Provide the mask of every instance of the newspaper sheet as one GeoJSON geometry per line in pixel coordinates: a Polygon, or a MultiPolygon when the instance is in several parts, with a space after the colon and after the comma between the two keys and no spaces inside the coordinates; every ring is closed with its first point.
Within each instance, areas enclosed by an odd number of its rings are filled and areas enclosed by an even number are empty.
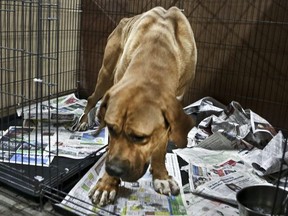
{"type": "Polygon", "coordinates": [[[265,180],[260,178],[252,172],[253,170],[250,164],[245,162],[239,152],[240,151],[221,151],[209,150],[197,147],[188,149],[173,150],[177,154],[189,163],[188,169],[190,186],[192,193],[201,195],[205,197],[208,197],[228,203],[237,205],[236,196],[237,191],[244,187],[257,184],[268,184],[265,180]]]}
{"type": "Polygon", "coordinates": [[[205,97],[185,107],[184,109],[186,113],[186,114],[190,115],[196,113],[201,115],[201,113],[205,113],[206,116],[209,116],[213,114],[218,115],[225,109],[225,106],[219,102],[214,99],[210,97],[205,97]]]}
{"type": "Polygon", "coordinates": [[[82,100],[77,98],[74,93],[67,95],[63,96],[49,100],[43,101],[31,105],[25,106],[27,107],[17,109],[18,116],[23,116],[24,119],[29,120],[34,120],[40,122],[45,122],[54,123],[56,122],[61,123],[74,122],[75,118],[80,117],[87,103],[87,100],[82,100]]]}
{"type": "Polygon", "coordinates": [[[90,155],[100,149],[104,147],[108,144],[108,131],[106,127],[101,130],[97,136],[94,135],[97,128],[96,128],[82,132],[72,132],[68,130],[63,127],[58,128],[58,132],[53,137],[53,145],[51,145],[50,151],[56,155],[76,159],[81,159],[86,157],[90,155]]]}
{"type": "Polygon", "coordinates": [[[49,131],[49,147],[45,141],[46,139],[43,135],[44,139],[45,152],[48,152],[53,155],[61,156],[76,159],[82,159],[102,148],[108,144],[108,133],[107,128],[102,129],[97,136],[94,135],[97,128],[97,124],[96,111],[99,107],[101,102],[98,102],[94,108],[88,113],[89,130],[82,132],[75,132],[71,130],[81,117],[83,115],[84,109],[87,103],[87,100],[77,98],[74,93],[71,94],[36,103],[17,110],[18,116],[23,116],[25,127],[30,128],[37,127],[40,132],[49,131]]]}
{"type": "Polygon", "coordinates": [[[187,215],[196,216],[213,216],[217,215],[226,216],[239,216],[239,211],[237,207],[229,205],[225,203],[210,199],[205,198],[201,196],[191,193],[190,186],[189,184],[183,186],[184,194],[186,201],[186,207],[187,215]]]}
{"type": "MultiPolygon", "coordinates": [[[[88,197],[88,193],[91,187],[96,183],[99,176],[104,170],[103,159],[93,166],[79,182],[75,186],[69,193],[67,197],[58,205],[79,215],[97,213],[101,215],[107,215],[109,212],[113,214],[122,215],[187,215],[182,190],[180,195],[170,197],[163,195],[161,195],[154,191],[152,181],[152,177],[149,171],[137,182],[134,183],[122,182],[115,203],[100,209],[93,205],[88,197]]],[[[175,154],[166,154],[166,166],[169,173],[179,184],[181,181],[180,172],[177,157],[175,154]]]]}
{"type": "Polygon", "coordinates": [[[0,140],[0,153],[1,151],[0,161],[3,162],[17,163],[30,165],[45,166],[49,166],[55,156],[48,151],[49,147],[52,142],[50,138],[55,134],[55,129],[54,131],[42,130],[37,132],[34,128],[30,128],[11,126],[4,133],[0,140]]]}
{"type": "Polygon", "coordinates": [[[83,132],[72,132],[62,127],[58,128],[52,127],[30,127],[10,126],[4,133],[0,140],[0,151],[1,155],[0,160],[4,162],[10,162],[30,165],[45,166],[49,166],[55,156],[59,156],[77,159],[82,159],[88,156],[104,147],[108,144],[108,132],[107,128],[103,128],[97,136],[93,136],[97,128],[83,132]]]}

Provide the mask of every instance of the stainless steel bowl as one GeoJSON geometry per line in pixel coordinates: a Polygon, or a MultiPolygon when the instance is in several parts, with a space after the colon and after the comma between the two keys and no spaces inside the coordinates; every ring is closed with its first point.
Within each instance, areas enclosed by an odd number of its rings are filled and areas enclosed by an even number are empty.
{"type": "Polygon", "coordinates": [[[268,185],[254,185],[256,186],[251,186],[243,188],[236,194],[236,198],[238,203],[239,211],[240,216],[257,216],[280,215],[288,215],[287,200],[288,192],[280,188],[268,185]]]}

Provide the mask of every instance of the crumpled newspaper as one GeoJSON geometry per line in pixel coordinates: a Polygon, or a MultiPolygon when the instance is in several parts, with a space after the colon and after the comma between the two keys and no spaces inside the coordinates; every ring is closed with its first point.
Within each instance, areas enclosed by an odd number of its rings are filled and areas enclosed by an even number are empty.
{"type": "Polygon", "coordinates": [[[198,146],[203,141],[212,135],[222,135],[229,145],[234,149],[250,148],[255,147],[263,149],[272,138],[277,134],[275,129],[271,125],[270,123],[249,109],[245,110],[242,107],[237,101],[233,101],[227,106],[225,106],[214,99],[210,97],[206,97],[184,108],[186,113],[192,115],[196,115],[196,122],[199,122],[198,126],[191,130],[188,135],[188,146],[198,146]],[[200,115],[200,120],[198,119],[200,115]]]}
{"type": "Polygon", "coordinates": [[[287,142],[284,137],[281,131],[279,131],[262,150],[256,148],[254,149],[250,152],[246,154],[244,158],[248,160],[254,168],[257,174],[261,176],[272,174],[277,172],[281,170],[284,170],[288,168],[288,149],[287,142]]]}
{"type": "Polygon", "coordinates": [[[245,152],[244,157],[252,166],[257,174],[261,176],[268,175],[288,169],[288,142],[283,135],[281,131],[276,132],[273,126],[266,120],[249,109],[244,110],[238,102],[232,101],[227,107],[210,97],[206,97],[190,105],[184,109],[186,113],[197,117],[198,125],[191,129],[188,135],[188,147],[200,147],[213,150],[229,150],[238,149],[245,152]],[[200,120],[198,119],[200,115],[200,120]]]}

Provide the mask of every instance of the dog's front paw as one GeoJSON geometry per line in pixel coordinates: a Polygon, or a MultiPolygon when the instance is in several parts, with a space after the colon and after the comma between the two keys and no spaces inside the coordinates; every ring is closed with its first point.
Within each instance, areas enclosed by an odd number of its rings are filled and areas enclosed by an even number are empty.
{"type": "Polygon", "coordinates": [[[89,127],[87,115],[86,115],[83,113],[79,118],[79,119],[77,118],[75,122],[74,120],[74,122],[70,129],[72,131],[84,131],[88,130],[88,126],[89,127]]]}
{"type": "Polygon", "coordinates": [[[80,122],[77,128],[77,131],[84,131],[88,130],[88,126],[89,127],[87,122],[81,122],[83,123],[80,122]]]}
{"type": "Polygon", "coordinates": [[[103,174],[105,175],[100,179],[98,181],[96,185],[90,190],[89,195],[90,200],[91,198],[92,203],[97,204],[100,206],[104,206],[106,205],[114,202],[118,189],[120,182],[121,181],[117,178],[111,177],[110,176],[106,174],[107,175],[103,174]]]}
{"type": "Polygon", "coordinates": [[[174,177],[169,176],[168,179],[155,179],[153,180],[153,184],[155,191],[161,194],[168,195],[170,196],[173,195],[175,196],[179,194],[180,190],[180,188],[178,184],[173,178],[174,177]]]}

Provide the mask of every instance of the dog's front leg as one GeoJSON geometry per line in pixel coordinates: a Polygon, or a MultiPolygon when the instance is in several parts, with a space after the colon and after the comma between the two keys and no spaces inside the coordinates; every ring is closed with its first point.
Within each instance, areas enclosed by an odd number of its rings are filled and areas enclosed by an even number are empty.
{"type": "Polygon", "coordinates": [[[88,97],[87,104],[85,108],[84,112],[80,118],[78,124],[74,126],[73,131],[83,131],[87,130],[89,126],[88,123],[88,114],[95,106],[97,102],[101,99],[108,89],[112,86],[112,82],[110,77],[108,79],[107,76],[110,76],[106,69],[101,69],[99,73],[98,80],[94,91],[93,94],[88,97]]]}
{"type": "Polygon", "coordinates": [[[178,195],[180,191],[179,185],[178,184],[171,175],[169,177],[165,164],[166,148],[157,148],[159,149],[155,150],[152,156],[151,165],[151,171],[153,178],[153,184],[155,191],[161,194],[169,195],[178,195]]]}
{"type": "Polygon", "coordinates": [[[104,174],[98,181],[95,186],[91,189],[89,193],[89,197],[95,205],[96,204],[97,204],[101,206],[105,206],[106,205],[114,202],[119,186],[120,182],[120,179],[115,177],[112,177],[106,173],[106,170],[104,174]]]}

